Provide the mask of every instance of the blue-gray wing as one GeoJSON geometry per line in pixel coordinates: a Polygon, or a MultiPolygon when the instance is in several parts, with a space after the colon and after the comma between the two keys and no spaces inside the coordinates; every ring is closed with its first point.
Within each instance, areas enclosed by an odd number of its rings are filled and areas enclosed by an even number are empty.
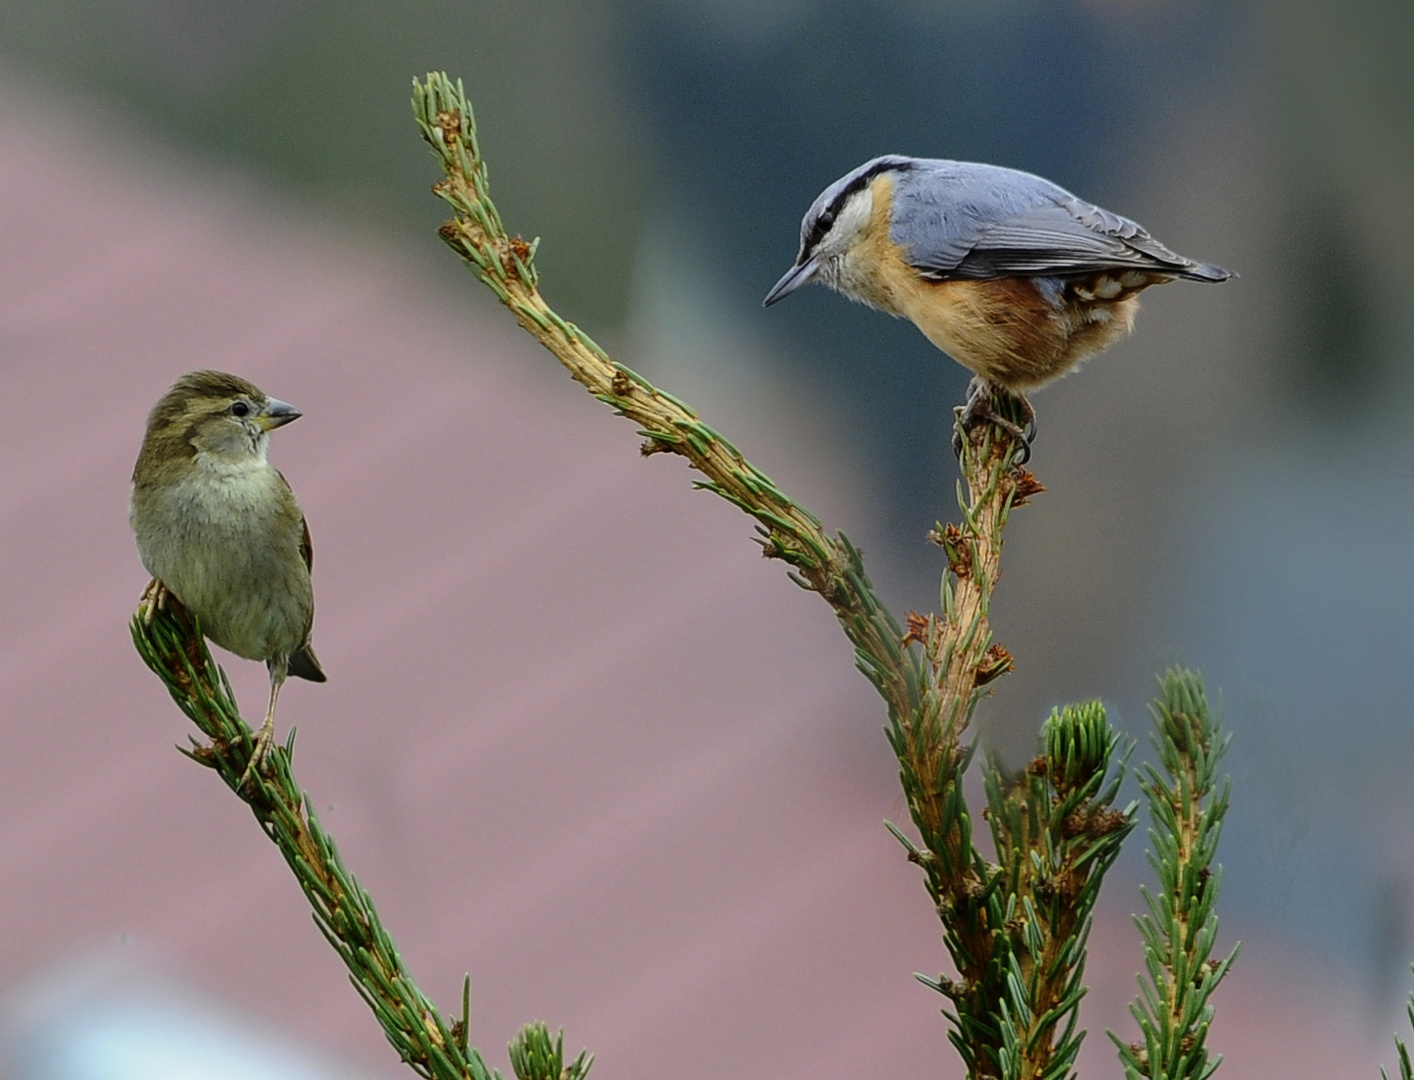
{"type": "Polygon", "coordinates": [[[1189,260],[1159,243],[1135,222],[1084,201],[1037,176],[993,167],[951,163],[953,170],[922,171],[902,181],[896,190],[891,235],[920,274],[938,280],[982,280],[1011,276],[1075,275],[1110,270],[1144,270],[1214,282],[1231,276],[1227,270],[1189,260]]]}

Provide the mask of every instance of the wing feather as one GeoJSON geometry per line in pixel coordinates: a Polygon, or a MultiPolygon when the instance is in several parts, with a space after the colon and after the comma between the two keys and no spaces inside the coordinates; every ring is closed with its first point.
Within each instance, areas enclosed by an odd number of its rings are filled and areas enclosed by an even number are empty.
{"type": "MultiPolygon", "coordinates": [[[[290,675],[316,682],[326,682],[327,678],[308,638],[309,633],[312,629],[312,609],[311,612],[311,626],[305,630],[306,638],[305,643],[288,658],[288,671],[290,675]]],[[[312,572],[314,554],[311,535],[305,516],[301,513],[300,518],[301,535],[299,545],[300,554],[308,571],[312,572]]],[[[281,473],[279,479],[289,485],[281,473]]]]}
{"type": "Polygon", "coordinates": [[[1074,275],[1109,270],[1145,270],[1214,282],[1231,276],[1230,272],[1185,258],[1158,242],[1138,223],[1080,199],[1044,179],[1016,171],[966,163],[938,162],[900,178],[891,234],[904,250],[911,265],[926,277],[937,280],[985,280],[1010,276],[1074,275]]]}
{"type": "Polygon", "coordinates": [[[308,571],[312,572],[314,554],[311,535],[306,518],[301,514],[301,521],[302,535],[300,545],[300,552],[308,571]]]}

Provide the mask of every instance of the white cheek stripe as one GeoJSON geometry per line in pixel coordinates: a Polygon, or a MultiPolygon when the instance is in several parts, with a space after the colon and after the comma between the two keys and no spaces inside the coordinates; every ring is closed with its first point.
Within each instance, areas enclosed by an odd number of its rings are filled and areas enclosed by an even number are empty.
{"type": "Polygon", "coordinates": [[[829,239],[834,242],[829,245],[835,253],[842,253],[852,246],[859,234],[868,223],[873,210],[873,194],[872,187],[866,187],[848,197],[829,239]]]}

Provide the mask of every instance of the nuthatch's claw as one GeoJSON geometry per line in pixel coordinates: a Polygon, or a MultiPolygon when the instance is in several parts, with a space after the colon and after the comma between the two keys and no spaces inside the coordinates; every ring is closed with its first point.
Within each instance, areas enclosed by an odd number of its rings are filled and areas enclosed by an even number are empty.
{"type": "Polygon", "coordinates": [[[1030,442],[1023,433],[1020,439],[1020,452],[1014,464],[1019,465],[1024,465],[1029,462],[1032,450],[1030,442]]]}
{"type": "Polygon", "coordinates": [[[1007,394],[1011,399],[1019,404],[1024,421],[1021,425],[998,412],[993,394],[1008,392],[997,390],[979,375],[970,381],[966,403],[955,408],[956,419],[952,440],[953,453],[960,459],[965,432],[977,423],[985,422],[994,424],[1012,436],[1020,445],[1020,455],[1015,464],[1022,465],[1029,461],[1031,454],[1031,445],[1036,433],[1036,411],[1023,396],[1007,394]]]}

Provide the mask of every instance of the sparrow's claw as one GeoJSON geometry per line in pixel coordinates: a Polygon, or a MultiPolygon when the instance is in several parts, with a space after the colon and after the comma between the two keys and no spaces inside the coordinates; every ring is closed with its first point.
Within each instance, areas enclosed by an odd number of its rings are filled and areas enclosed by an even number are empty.
{"type": "Polygon", "coordinates": [[[273,742],[274,732],[273,716],[267,716],[263,724],[257,731],[251,756],[247,765],[237,785],[237,791],[243,788],[254,772],[262,768],[265,761],[269,754],[273,742]]]}
{"type": "Polygon", "coordinates": [[[171,594],[165,585],[158,578],[152,578],[144,589],[140,597],[138,610],[142,618],[144,626],[150,627],[158,610],[166,611],[168,604],[168,600],[171,594]]]}
{"type": "Polygon", "coordinates": [[[237,791],[243,788],[253,772],[261,769],[270,752],[274,735],[274,716],[279,693],[285,677],[284,664],[272,671],[271,692],[264,722],[256,734],[254,745],[250,759],[237,785],[237,791]]]}

